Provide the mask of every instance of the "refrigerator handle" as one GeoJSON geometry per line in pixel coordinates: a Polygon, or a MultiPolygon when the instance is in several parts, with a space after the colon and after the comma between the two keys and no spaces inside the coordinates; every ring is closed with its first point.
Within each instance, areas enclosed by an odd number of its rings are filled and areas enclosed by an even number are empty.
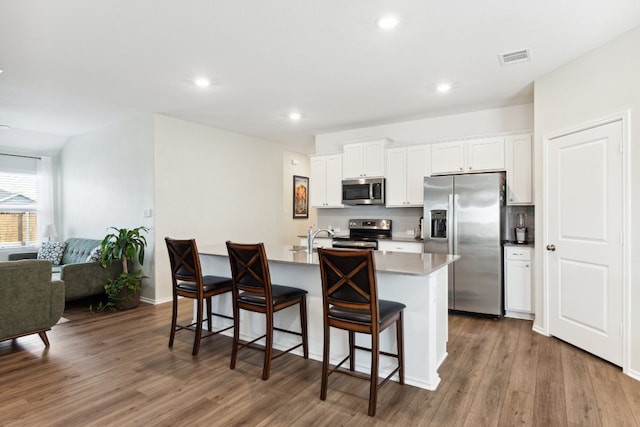
{"type": "Polygon", "coordinates": [[[447,222],[448,252],[450,254],[455,254],[454,250],[456,245],[453,244],[457,242],[457,227],[455,227],[454,206],[454,195],[449,193],[448,200],[448,217],[447,222]]]}

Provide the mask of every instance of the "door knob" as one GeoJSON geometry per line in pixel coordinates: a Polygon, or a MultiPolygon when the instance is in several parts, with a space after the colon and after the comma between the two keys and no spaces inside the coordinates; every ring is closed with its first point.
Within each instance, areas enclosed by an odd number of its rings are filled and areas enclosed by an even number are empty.
{"type": "Polygon", "coordinates": [[[555,245],[551,244],[550,244],[546,246],[546,249],[549,251],[554,251],[556,250],[555,245]]]}

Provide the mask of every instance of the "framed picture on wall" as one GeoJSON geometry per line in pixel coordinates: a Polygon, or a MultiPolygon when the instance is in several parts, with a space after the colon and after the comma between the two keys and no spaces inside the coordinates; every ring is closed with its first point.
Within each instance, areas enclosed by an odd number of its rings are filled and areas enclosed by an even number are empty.
{"type": "Polygon", "coordinates": [[[309,178],[307,177],[293,175],[293,218],[296,219],[308,218],[309,212],[309,178]]]}

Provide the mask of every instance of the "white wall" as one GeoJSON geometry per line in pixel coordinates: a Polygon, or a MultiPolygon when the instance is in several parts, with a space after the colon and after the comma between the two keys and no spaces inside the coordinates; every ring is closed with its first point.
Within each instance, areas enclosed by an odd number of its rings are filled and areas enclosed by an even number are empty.
{"type": "Polygon", "coordinates": [[[476,111],[468,113],[436,117],[368,127],[316,135],[316,154],[330,153],[342,151],[342,146],[345,142],[357,140],[378,139],[386,136],[398,143],[409,144],[429,143],[460,138],[525,131],[533,130],[533,103],[515,106],[476,111]]]}
{"type": "Polygon", "coordinates": [[[283,226],[283,233],[282,243],[299,245],[299,240],[296,236],[305,235],[309,226],[318,224],[317,213],[317,209],[313,208],[309,208],[309,219],[293,219],[293,175],[310,177],[310,158],[305,154],[290,152],[283,152],[283,175],[282,190],[284,197],[284,202],[283,213],[285,220],[283,226]]]}
{"type": "Polygon", "coordinates": [[[163,240],[166,236],[174,238],[196,238],[199,247],[211,244],[222,244],[227,240],[250,243],[254,242],[291,243],[292,235],[305,228],[306,220],[292,220],[292,174],[308,176],[308,159],[304,156],[285,151],[284,146],[264,140],[160,115],[155,115],[155,148],[154,152],[155,172],[155,222],[158,245],[155,252],[156,266],[156,302],[171,298],[171,290],[168,255],[163,240]],[[289,162],[293,159],[299,161],[299,168],[294,168],[289,162]]]}
{"type": "Polygon", "coordinates": [[[58,217],[62,227],[58,231],[60,240],[72,237],[103,239],[109,226],[132,228],[142,225],[152,229],[148,236],[149,247],[143,271],[149,278],[143,282],[142,297],[153,298],[153,260],[151,256],[154,247],[153,228],[153,218],[143,218],[143,210],[153,208],[153,115],[146,115],[137,119],[71,138],[63,148],[60,155],[60,200],[58,217]]]}
{"type": "Polygon", "coordinates": [[[200,246],[231,240],[249,242],[296,243],[296,234],[304,234],[307,226],[315,220],[315,211],[310,212],[309,220],[292,220],[292,175],[309,176],[309,158],[305,155],[284,150],[284,146],[272,142],[159,115],[146,115],[140,118],[72,138],[64,147],[60,156],[60,197],[61,239],[71,237],[102,238],[108,226],[127,227],[146,226],[150,228],[148,236],[149,246],[143,270],[148,277],[143,283],[143,297],[158,303],[171,299],[169,268],[164,237],[195,238],[200,246]],[[147,209],[152,211],[152,217],[142,217],[147,209]]]}
{"type": "MultiPolygon", "coordinates": [[[[640,227],[636,226],[634,220],[640,217],[640,167],[640,151],[637,147],[637,137],[640,133],[640,83],[640,57],[637,53],[640,48],[640,27],[601,47],[535,81],[535,151],[536,205],[541,213],[544,197],[542,183],[542,141],[545,136],[557,131],[572,128],[597,119],[630,110],[630,133],[631,139],[629,156],[631,189],[627,192],[630,196],[631,220],[630,238],[627,242],[631,252],[630,280],[631,284],[631,301],[625,301],[631,310],[630,328],[631,342],[629,365],[632,374],[640,379],[640,262],[640,227]]],[[[542,291],[543,265],[539,262],[536,269],[536,308],[536,326],[544,329],[543,318],[542,291]]],[[[536,217],[536,258],[542,261],[544,242],[543,237],[542,214],[536,217]]]]}

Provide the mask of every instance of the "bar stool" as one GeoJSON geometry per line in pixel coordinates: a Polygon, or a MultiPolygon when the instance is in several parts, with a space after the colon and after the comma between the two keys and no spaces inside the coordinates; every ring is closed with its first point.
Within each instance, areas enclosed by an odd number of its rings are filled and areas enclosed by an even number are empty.
{"type": "Polygon", "coordinates": [[[307,291],[293,287],[272,284],[265,249],[263,243],[253,244],[239,244],[226,241],[231,268],[233,284],[234,326],[234,335],[230,368],[235,369],[238,350],[247,347],[265,352],[263,365],[262,380],[268,380],[270,373],[271,361],[297,348],[302,346],[304,358],[308,359],[307,321],[306,298],[307,291]],[[239,339],[240,317],[240,309],[265,314],[266,320],[266,329],[265,334],[249,342],[241,344],[239,339]],[[283,329],[274,326],[274,313],[299,303],[301,330],[300,332],[283,329]],[[300,343],[273,356],[273,330],[301,336],[300,343]],[[265,348],[252,345],[257,341],[265,337],[265,348]]]}
{"type": "Polygon", "coordinates": [[[222,314],[212,312],[212,297],[232,291],[232,280],[229,278],[209,275],[203,276],[197,247],[195,239],[179,240],[166,237],[165,239],[169,255],[172,277],[173,300],[171,333],[168,348],[172,348],[176,331],[184,329],[194,331],[195,335],[192,355],[198,355],[201,339],[214,335],[232,328],[232,325],[216,331],[212,331],[212,315],[233,320],[233,317],[222,314]],[[178,296],[197,300],[197,310],[196,321],[187,325],[177,325],[178,296]],[[202,336],[203,310],[203,304],[206,299],[207,305],[207,322],[208,334],[202,336]]]}
{"type": "Polygon", "coordinates": [[[326,400],[328,376],[333,373],[346,374],[357,378],[369,380],[370,386],[368,416],[374,416],[376,411],[377,395],[378,388],[384,385],[397,371],[400,384],[404,384],[403,317],[404,304],[392,301],[378,300],[373,251],[367,250],[346,250],[318,248],[322,286],[323,300],[324,335],[323,366],[320,399],[326,400]],[[342,329],[349,332],[349,354],[343,360],[333,367],[329,366],[330,352],[330,327],[342,329]],[[394,323],[396,327],[397,354],[385,352],[379,349],[379,334],[394,323]],[[371,352],[371,370],[369,376],[355,372],[355,349],[371,352]],[[383,381],[379,382],[379,355],[397,358],[398,365],[383,381]],[[371,335],[371,349],[355,345],[355,332],[371,335]],[[349,359],[349,370],[340,366],[349,359]]]}

